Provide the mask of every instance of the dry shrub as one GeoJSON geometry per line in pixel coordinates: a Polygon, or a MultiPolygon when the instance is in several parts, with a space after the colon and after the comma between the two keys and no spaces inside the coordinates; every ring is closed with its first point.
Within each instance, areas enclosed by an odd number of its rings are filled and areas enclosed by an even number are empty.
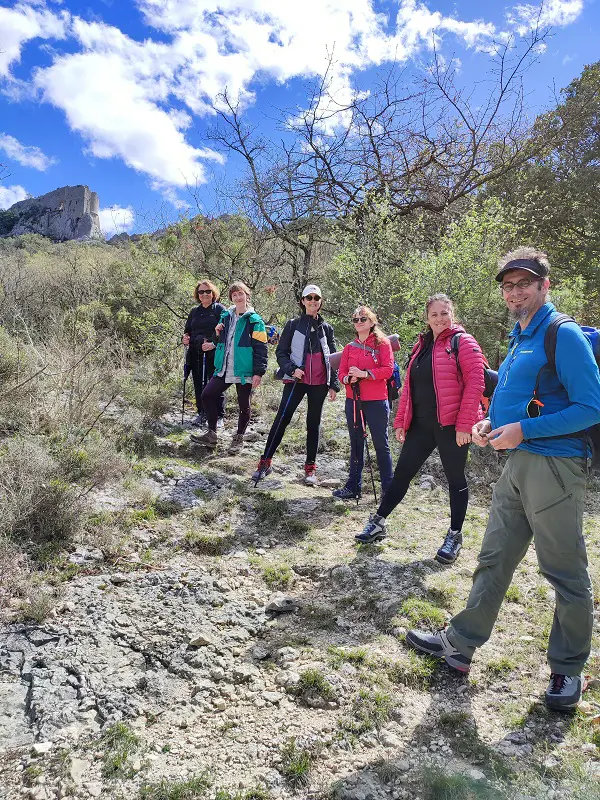
{"type": "Polygon", "coordinates": [[[0,451],[0,505],[3,511],[0,521],[0,536],[8,536],[17,541],[39,543],[46,541],[57,541],[71,539],[80,528],[84,508],[79,491],[64,480],[60,474],[57,462],[37,442],[19,437],[8,441],[0,451]]]}

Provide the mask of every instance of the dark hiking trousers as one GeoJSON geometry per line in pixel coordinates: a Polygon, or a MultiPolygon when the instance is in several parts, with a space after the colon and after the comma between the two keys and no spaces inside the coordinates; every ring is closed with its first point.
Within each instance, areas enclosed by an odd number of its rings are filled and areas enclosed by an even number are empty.
{"type": "MultiPolygon", "coordinates": [[[[204,389],[208,383],[214,372],[214,360],[215,350],[205,352],[200,349],[190,348],[188,359],[191,369],[194,387],[197,410],[198,414],[205,414],[203,407],[201,396],[204,389]]],[[[225,399],[224,395],[220,396],[218,415],[220,418],[224,417],[225,399]]]]}
{"type": "Polygon", "coordinates": [[[540,455],[518,449],[512,452],[494,489],[489,519],[466,608],[453,618],[447,630],[448,639],[465,656],[472,657],[474,650],[484,644],[490,636],[503,600],[516,568],[524,557],[533,538],[539,570],[555,589],[555,610],[548,648],[548,662],[552,672],[571,676],[580,675],[590,652],[593,623],[593,595],[582,528],[585,488],[585,463],[583,459],[540,455]]]}
{"type": "Polygon", "coordinates": [[[242,435],[245,431],[250,421],[250,397],[252,389],[252,384],[250,380],[245,384],[234,384],[226,383],[223,378],[213,375],[203,392],[201,397],[203,408],[207,418],[209,429],[215,431],[219,414],[220,402],[226,390],[232,385],[236,388],[239,411],[237,433],[242,435]]]}
{"type": "MultiPolygon", "coordinates": [[[[387,400],[373,400],[369,401],[361,401],[365,422],[369,430],[375,451],[379,469],[382,492],[385,492],[392,479],[393,471],[392,461],[388,438],[389,405],[387,400]]],[[[346,398],[345,407],[346,416],[350,437],[351,448],[350,457],[350,470],[346,486],[356,492],[361,490],[364,461],[365,443],[364,434],[358,408],[353,399],[346,398]]]]}
{"type": "Polygon", "coordinates": [[[449,487],[451,518],[450,528],[456,531],[461,531],[467,509],[469,496],[465,470],[469,445],[459,446],[456,442],[456,432],[454,426],[441,427],[434,417],[414,418],[406,436],[393,478],[382,500],[377,513],[386,518],[404,498],[411,482],[432,452],[437,447],[449,487]]]}
{"type": "Polygon", "coordinates": [[[320,427],[323,405],[328,393],[328,388],[327,384],[309,385],[301,383],[285,383],[279,408],[269,434],[263,455],[273,456],[282,440],[286,429],[301,401],[306,395],[308,404],[306,422],[307,427],[306,448],[306,463],[315,463],[318,449],[320,427]],[[282,419],[283,410],[293,389],[293,395],[282,419]]]}

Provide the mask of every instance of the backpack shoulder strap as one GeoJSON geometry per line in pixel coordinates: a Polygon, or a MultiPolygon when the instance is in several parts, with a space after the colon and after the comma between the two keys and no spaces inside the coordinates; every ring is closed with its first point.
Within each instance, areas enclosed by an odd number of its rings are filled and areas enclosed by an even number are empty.
{"type": "Polygon", "coordinates": [[[574,322],[573,318],[566,314],[561,313],[557,313],[550,322],[546,330],[544,340],[544,346],[547,362],[547,367],[551,372],[556,372],[556,347],[558,330],[560,326],[566,322],[574,322]]]}
{"type": "Polygon", "coordinates": [[[353,340],[349,344],[349,346],[369,352],[372,355],[379,353],[379,349],[374,349],[368,346],[359,343],[353,340]]]}

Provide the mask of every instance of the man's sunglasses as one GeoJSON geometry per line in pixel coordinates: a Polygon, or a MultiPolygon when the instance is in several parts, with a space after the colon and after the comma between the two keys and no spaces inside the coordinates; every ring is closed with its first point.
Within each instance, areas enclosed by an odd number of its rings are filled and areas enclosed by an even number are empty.
{"type": "Polygon", "coordinates": [[[210,289],[199,289],[197,293],[198,293],[198,295],[208,294],[212,294],[212,290],[210,289]]]}
{"type": "Polygon", "coordinates": [[[303,299],[307,300],[308,301],[317,301],[317,302],[321,300],[321,297],[317,295],[311,295],[313,294],[309,295],[306,295],[303,299]]]}
{"type": "Polygon", "coordinates": [[[364,316],[360,317],[353,317],[352,319],[352,324],[363,323],[367,321],[368,321],[368,317],[364,316]]]}

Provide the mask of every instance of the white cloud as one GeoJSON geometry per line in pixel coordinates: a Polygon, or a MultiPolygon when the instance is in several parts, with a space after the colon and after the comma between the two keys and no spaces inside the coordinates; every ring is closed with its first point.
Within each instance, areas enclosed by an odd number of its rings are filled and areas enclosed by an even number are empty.
{"type": "MultiPolygon", "coordinates": [[[[401,63],[449,37],[458,40],[464,47],[493,52],[493,43],[506,35],[484,19],[462,20],[430,9],[422,0],[396,0],[394,18],[375,10],[374,0],[308,0],[301,2],[274,0],[136,0],[137,7],[147,25],[161,35],[136,41],[115,27],[48,10],[43,0],[19,0],[13,9],[0,8],[0,77],[19,61],[23,44],[35,38],[69,38],[69,52],[49,51],[54,63],[33,72],[33,86],[44,100],[63,110],[72,129],[81,135],[89,152],[97,158],[118,158],[149,177],[152,185],[178,204],[177,189],[208,180],[207,159],[223,161],[214,151],[193,145],[194,117],[212,115],[217,96],[225,90],[246,105],[253,103],[261,82],[328,76],[330,94],[325,109],[329,112],[351,100],[354,77],[361,71],[390,61],[401,63]]],[[[546,0],[542,13],[544,24],[567,24],[580,14],[584,0],[546,0]]],[[[524,30],[531,26],[534,5],[519,4],[512,11],[513,24],[524,30]]]]}
{"type": "Polygon", "coordinates": [[[12,8],[0,7],[0,77],[8,76],[10,66],[15,62],[19,62],[23,45],[29,41],[37,38],[48,39],[61,39],[65,38],[70,17],[66,11],[56,14],[44,9],[37,9],[28,4],[19,2],[12,8]]]}
{"type": "Polygon", "coordinates": [[[104,234],[107,236],[129,231],[133,228],[135,221],[135,214],[132,206],[122,207],[118,205],[114,205],[109,207],[100,209],[99,215],[100,221],[100,226],[104,234]]]}
{"type": "Polygon", "coordinates": [[[28,193],[21,185],[5,186],[0,185],[0,209],[7,209],[15,203],[25,199],[28,197],[28,193]]]}
{"type": "Polygon", "coordinates": [[[528,31],[537,27],[555,26],[565,26],[574,23],[584,9],[584,0],[544,0],[542,4],[517,4],[508,15],[509,22],[515,25],[519,33],[523,35],[528,31]]]}
{"type": "Polygon", "coordinates": [[[45,155],[41,149],[35,146],[30,146],[24,145],[14,137],[4,133],[0,133],[0,151],[3,151],[8,157],[23,166],[43,171],[46,170],[57,161],[45,155]]]}

